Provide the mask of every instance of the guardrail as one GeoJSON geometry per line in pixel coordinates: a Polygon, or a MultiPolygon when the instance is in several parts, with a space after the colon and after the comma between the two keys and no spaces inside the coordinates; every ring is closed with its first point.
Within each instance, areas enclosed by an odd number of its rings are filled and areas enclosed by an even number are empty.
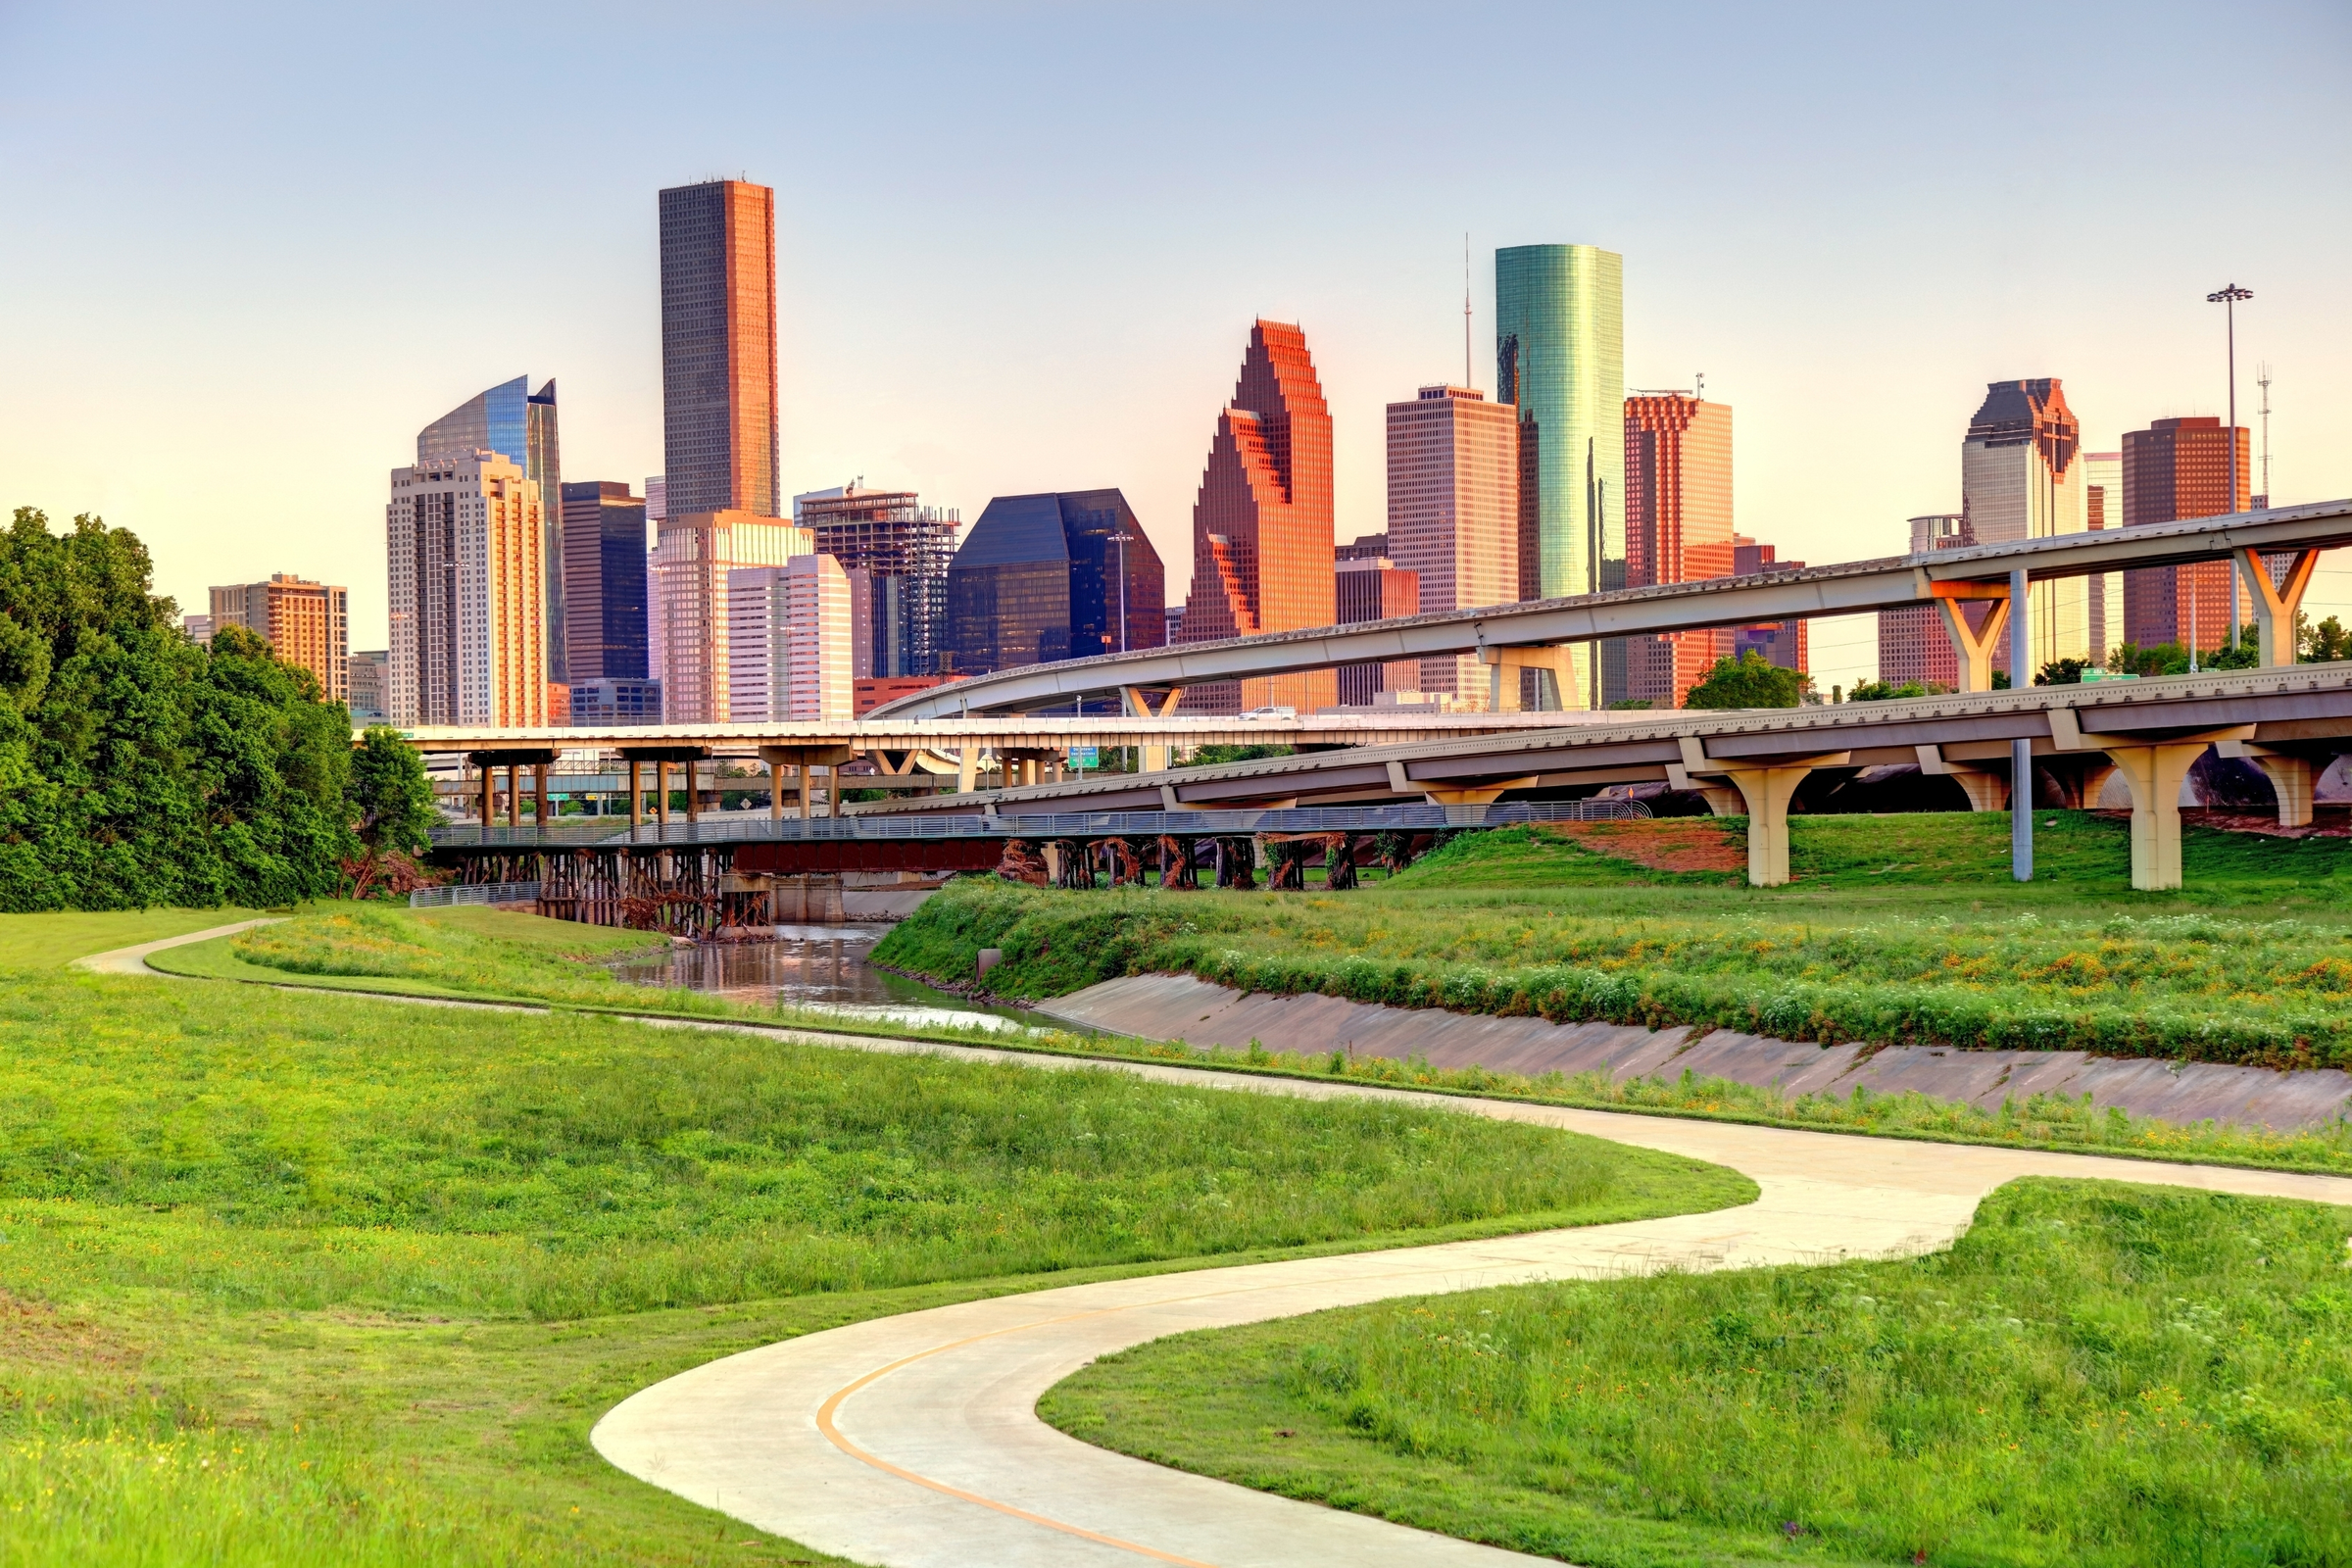
{"type": "Polygon", "coordinates": [[[542,884],[532,881],[470,885],[450,885],[415,890],[410,894],[410,907],[416,908],[521,903],[536,903],[542,884]]]}
{"type": "Polygon", "coordinates": [[[1605,820],[1648,817],[1651,811],[1640,801],[1611,799],[1465,806],[1414,804],[1359,808],[1271,808],[1223,810],[1130,811],[779,818],[754,813],[612,829],[592,819],[555,822],[546,831],[533,826],[453,827],[433,830],[434,847],[535,850],[737,844],[762,842],[832,842],[1106,836],[1201,836],[1341,831],[1420,831],[1565,820],[1605,820]]]}

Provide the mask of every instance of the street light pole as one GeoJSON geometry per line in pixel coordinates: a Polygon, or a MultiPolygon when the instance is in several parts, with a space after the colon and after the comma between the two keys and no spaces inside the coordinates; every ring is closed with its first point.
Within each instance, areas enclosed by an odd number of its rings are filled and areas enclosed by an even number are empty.
{"type": "MultiPolygon", "coordinates": [[[[2229,486],[2226,511],[2233,514],[2238,511],[2237,493],[2239,478],[2235,416],[2234,342],[2234,303],[2253,298],[2252,292],[2232,282],[2206,297],[2209,303],[2224,303],[2226,310],[2229,418],[2226,433],[2229,457],[2229,486]]],[[[2233,556],[2230,571],[2230,644],[2233,653],[2241,635],[2238,567],[2233,556]]]]}

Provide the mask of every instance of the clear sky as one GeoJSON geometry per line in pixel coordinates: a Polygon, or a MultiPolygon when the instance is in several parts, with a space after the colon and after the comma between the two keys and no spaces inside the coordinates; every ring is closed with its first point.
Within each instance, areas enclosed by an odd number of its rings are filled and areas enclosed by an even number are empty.
{"type": "MultiPolygon", "coordinates": [[[[354,648],[383,646],[385,480],[424,423],[494,381],[559,379],[564,476],[641,481],[662,468],[655,191],[703,177],[743,174],[777,189],[783,485],[906,485],[973,519],[995,493],[1120,485],[1181,586],[1190,572],[1190,507],[1254,315],[1302,322],[1337,417],[1340,537],[1384,526],[1383,405],[1461,372],[1462,239],[1473,244],[1479,384],[1493,388],[1492,252],[1499,244],[1587,241],[1624,253],[1628,384],[1705,387],[1735,409],[1737,526],[1815,563],[1900,552],[1908,514],[1958,509],[1961,433],[1988,379],[2059,375],[2095,450],[2155,416],[2224,411],[2222,283],[2256,291],[2239,315],[2240,417],[2255,406],[2254,365],[2274,367],[2273,493],[2283,502],[2352,496],[2352,11],[2339,3],[2003,7],[1523,6],[72,6],[0,0],[0,506],[98,512],[150,542],[162,590],[202,609],[206,585],[288,570],[351,586],[354,648]]],[[[1816,623],[1814,666],[1824,686],[1873,669],[1868,620],[1816,623]]],[[[2322,578],[2328,608],[2352,606],[2349,569],[2322,578]]]]}

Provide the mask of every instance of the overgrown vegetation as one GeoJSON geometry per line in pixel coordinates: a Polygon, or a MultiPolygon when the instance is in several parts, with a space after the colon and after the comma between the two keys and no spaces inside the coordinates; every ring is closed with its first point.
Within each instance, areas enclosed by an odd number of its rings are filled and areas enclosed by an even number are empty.
{"type": "Polygon", "coordinates": [[[1812,683],[1808,673],[1776,665],[1751,649],[1737,657],[1718,660],[1685,699],[1685,709],[1723,710],[1799,707],[1810,696],[1812,683]]]}
{"type": "MultiPolygon", "coordinates": [[[[253,1560],[293,1563],[740,1562],[743,1545],[788,1546],[621,1476],[587,1448],[588,1426],[635,1388],[722,1353],[869,1315],[1111,1273],[1744,1202],[1753,1187],[1732,1173],[1562,1135],[1386,1102],[1327,1104],[1160,1086],[1110,1073],[1027,1070],[801,1047],[766,1037],[658,1029],[595,1016],[463,1011],[253,988],[100,978],[47,966],[17,969],[0,988],[0,1562],[253,1560]]],[[[53,943],[2,925],[0,937],[45,960],[158,935],[155,917],[77,915],[53,943]]]]}
{"type": "Polygon", "coordinates": [[[1085,1441],[1248,1485],[1528,1552],[1613,1568],[1813,1560],[1997,1565],[2344,1564],[2352,1559],[2352,1301],[2344,1266],[2352,1210],[2325,1205],[2107,1184],[2026,1180],[1994,1193],[1952,1251],[1912,1261],[1509,1288],[1392,1302],[1160,1341],[1098,1362],[1040,1401],[1045,1418],[1085,1441]]]}
{"type": "MultiPolygon", "coordinates": [[[[2067,862],[2123,864],[2123,827],[2081,813],[2041,813],[2047,882],[2026,888],[1993,880],[2006,846],[1984,845],[1985,878],[1965,909],[1953,907],[1953,887],[1969,882],[1975,842],[2007,823],[1975,814],[1797,818],[1797,861],[1819,884],[1809,897],[1728,885],[1730,876],[1660,871],[1544,826],[1468,835],[1389,883],[1345,895],[1056,893],[969,878],[949,887],[876,948],[881,960],[934,976],[966,976],[981,946],[1004,952],[989,982],[1002,995],[1045,998],[1129,972],[1187,972],[1246,991],[1324,994],[1390,1005],[1660,1026],[1729,1027],[1786,1039],[2050,1049],[2284,1066],[2352,1065],[2352,934],[2338,902],[2347,842],[2195,833],[2189,840],[2189,883],[2224,880],[2232,864],[2258,868],[2238,891],[2302,906],[2232,914],[2183,911],[2177,897],[2086,897],[2067,862]],[[1580,892],[1544,897],[1545,884],[1580,892]]],[[[1724,828],[1698,821],[1653,824],[1682,836],[1724,828]]]]}
{"type": "Polygon", "coordinates": [[[20,508],[0,540],[0,910],[282,904],[333,894],[343,880],[342,862],[358,849],[345,800],[350,771],[349,718],[341,705],[325,703],[310,673],[278,662],[258,636],[230,626],[200,648],[176,628],[173,602],[150,595],[150,558],[135,536],[83,514],[67,534],[52,534],[41,512],[20,508]]]}

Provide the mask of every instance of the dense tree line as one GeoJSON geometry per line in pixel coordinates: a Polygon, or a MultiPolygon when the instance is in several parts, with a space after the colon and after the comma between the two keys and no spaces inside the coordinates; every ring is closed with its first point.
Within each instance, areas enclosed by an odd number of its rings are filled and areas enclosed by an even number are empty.
{"type": "Polygon", "coordinates": [[[347,710],[324,699],[312,673],[278,661],[260,637],[231,626],[201,647],[177,628],[174,603],[151,593],[150,556],[134,535],[84,514],[61,535],[38,510],[19,509],[0,542],[0,909],[118,908],[156,905],[267,906],[340,894],[381,854],[419,850],[431,808],[419,758],[390,731],[370,735],[357,791],[347,710]]]}

